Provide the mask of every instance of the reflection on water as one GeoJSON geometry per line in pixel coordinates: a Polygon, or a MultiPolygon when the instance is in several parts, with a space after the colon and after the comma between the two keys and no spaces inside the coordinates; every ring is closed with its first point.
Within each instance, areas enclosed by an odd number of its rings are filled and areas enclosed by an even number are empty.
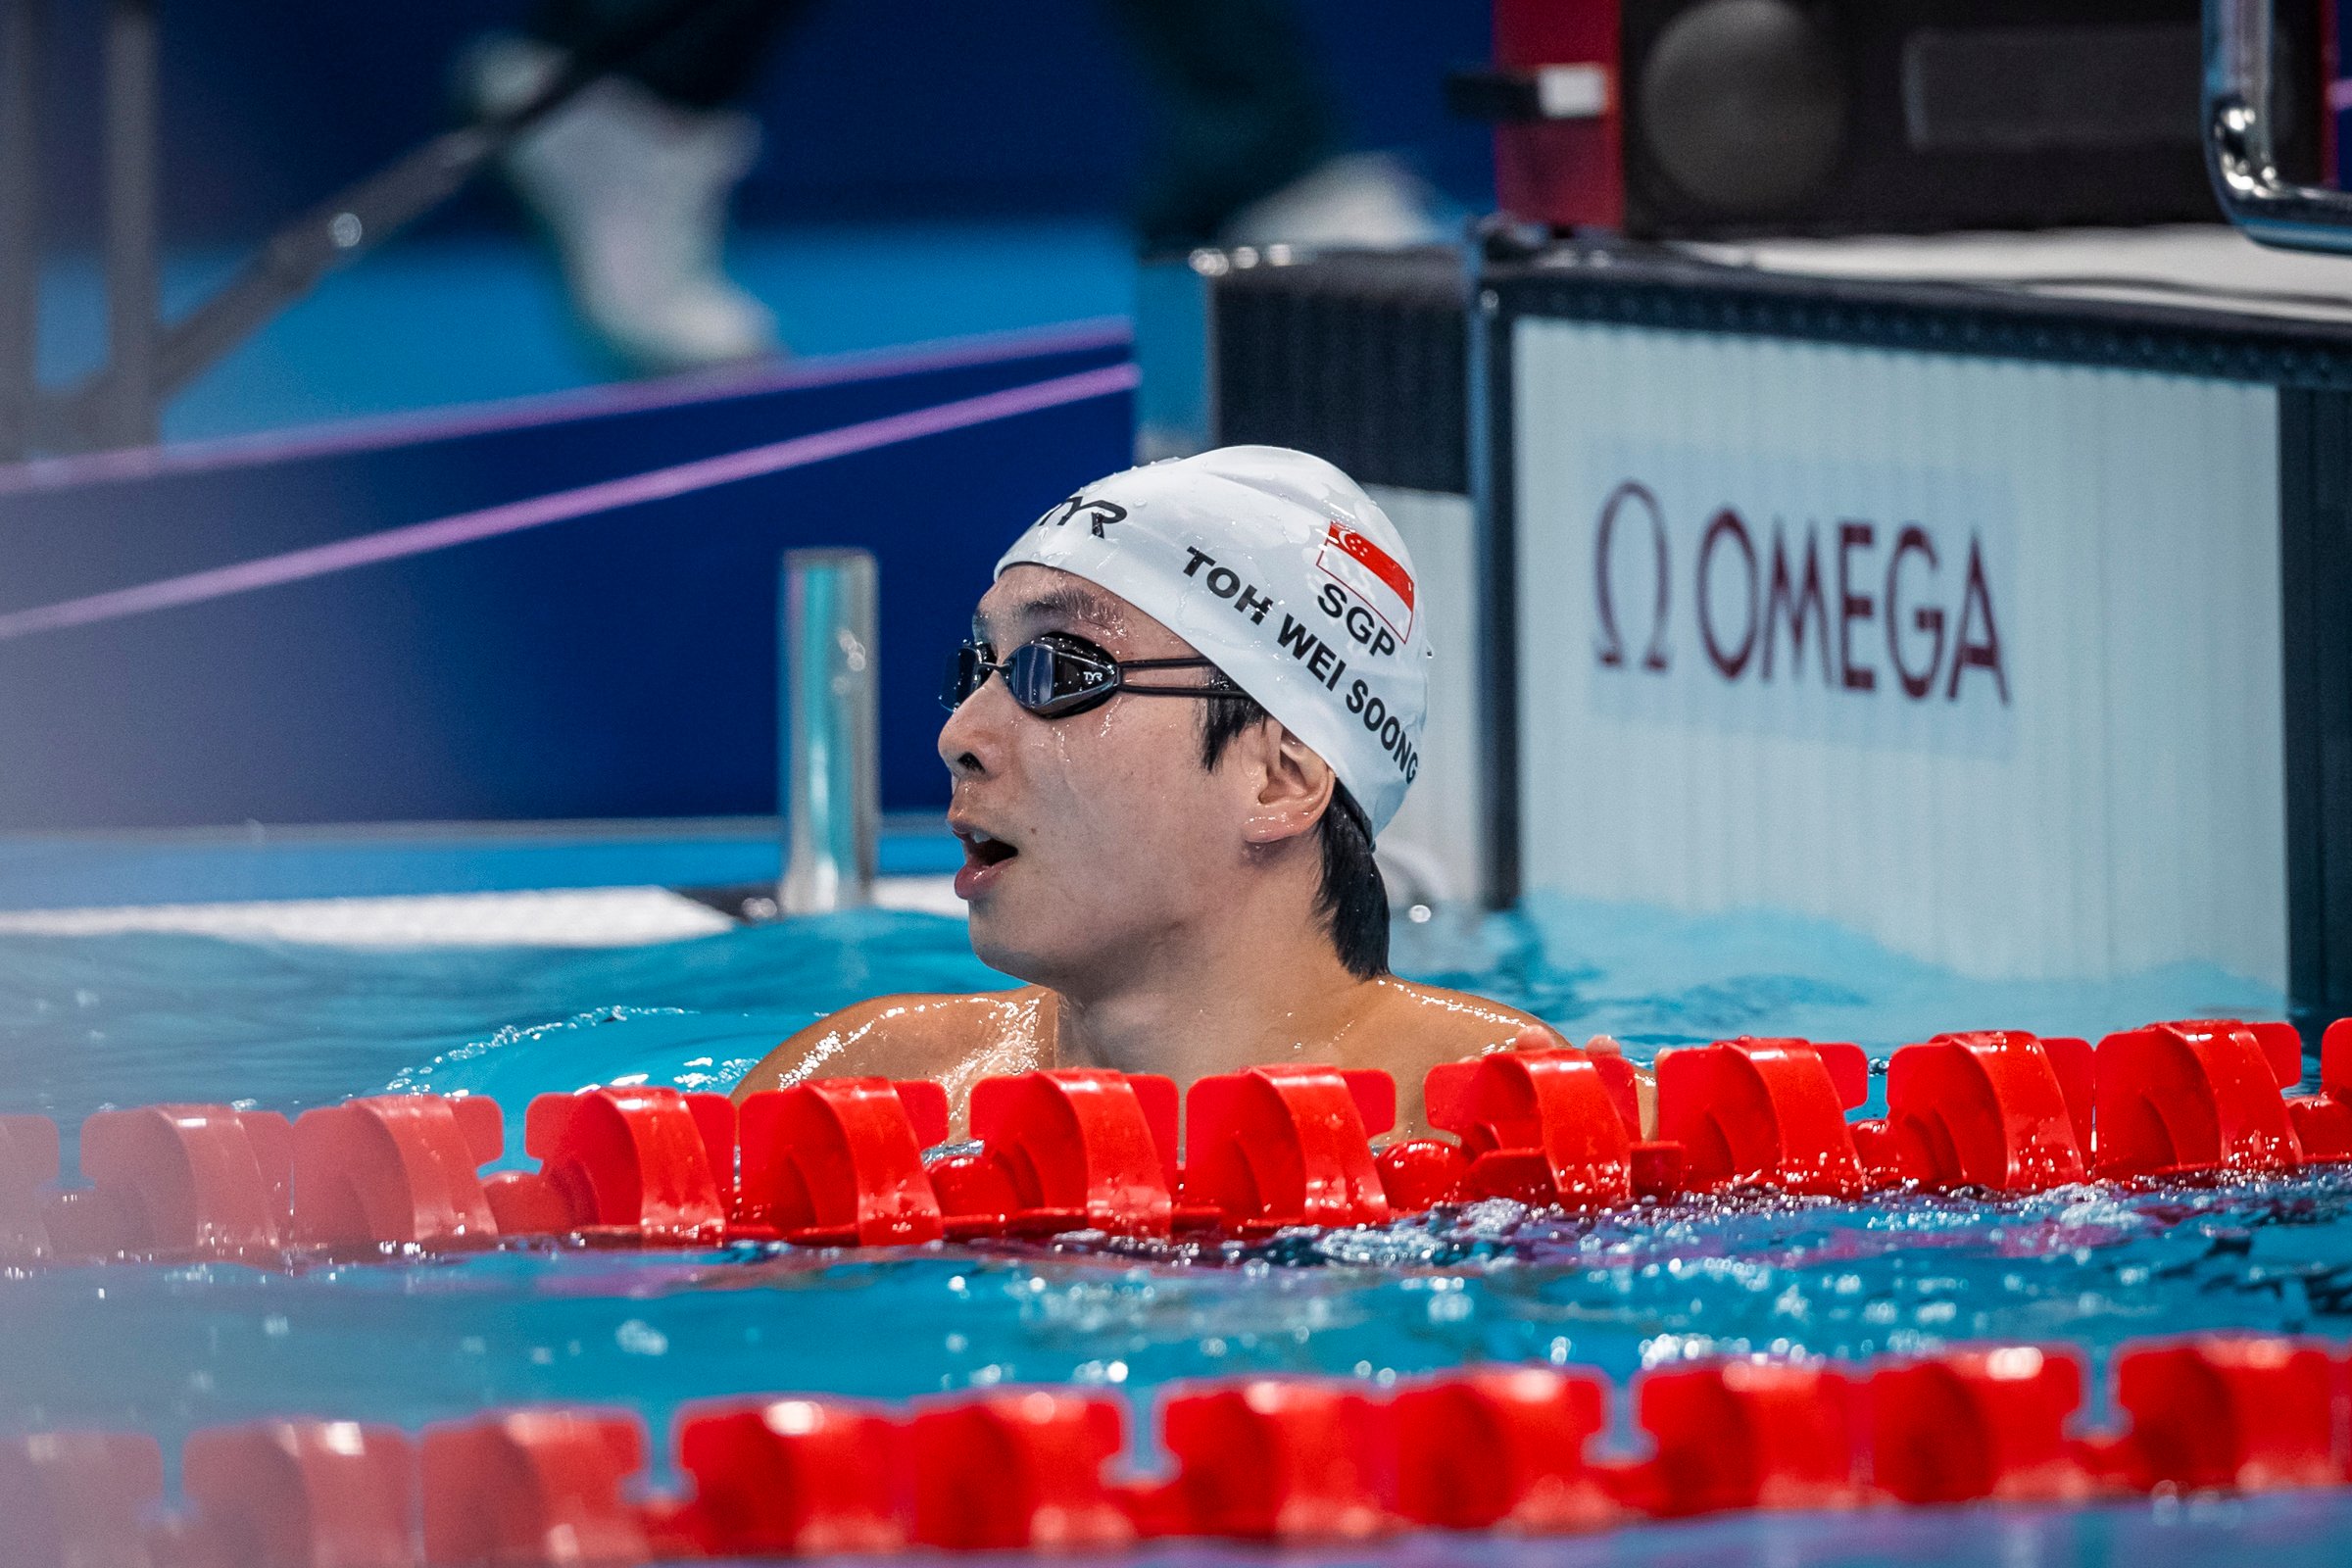
{"type": "MultiPolygon", "coordinates": [[[[2352,1175],[2322,1173],[2185,1189],[2081,1188],[2001,1202],[1914,1196],[1861,1205],[1759,1199],[1543,1217],[1494,1202],[1370,1232],[1283,1235],[1253,1246],[1157,1247],[1099,1239],[865,1254],[762,1248],[658,1254],[539,1246],[456,1257],[39,1271],[0,1281],[0,1426],[127,1425],[174,1440],[192,1427],[268,1413],[307,1412],[418,1424],[498,1403],[551,1400],[632,1405],[659,1424],[690,1398],[800,1389],[893,1397],[1007,1381],[1063,1380],[1118,1389],[1142,1402],[1171,1380],[1253,1370],[1319,1371],[1384,1382],[1483,1357],[1594,1365],[1621,1382],[1645,1365],[1722,1351],[1860,1356],[1982,1338],[2078,1341],[2100,1357],[2122,1339],[2213,1327],[2352,1334],[2352,1175]]],[[[974,989],[992,984],[950,920],[870,912],[621,952],[337,952],[150,936],[0,941],[0,1109],[44,1111],[71,1125],[101,1104],[235,1099],[290,1110],[389,1086],[493,1093],[514,1118],[531,1094],[624,1078],[712,1088],[818,1013],[881,990],[974,989]]],[[[1542,904],[1512,916],[1399,926],[1399,969],[1526,1005],[1578,1035],[1607,1030],[1643,1056],[1663,1045],[1751,1031],[1861,1040],[1877,1054],[1944,1027],[2012,1026],[2078,1035],[2196,1011],[2275,1016],[2279,999],[2221,972],[2180,967],[2104,987],[1973,983],[1808,922],[1542,904]]],[[[2278,1565],[2317,1560],[2352,1529],[2352,1505],[2323,1496],[2060,1511],[2002,1510],[1696,1522],[1565,1544],[1403,1542],[1392,1554],[1436,1561],[2157,1563],[2258,1550],[2278,1565]]],[[[1155,1559],[1229,1555],[1187,1547],[1155,1559]]]]}

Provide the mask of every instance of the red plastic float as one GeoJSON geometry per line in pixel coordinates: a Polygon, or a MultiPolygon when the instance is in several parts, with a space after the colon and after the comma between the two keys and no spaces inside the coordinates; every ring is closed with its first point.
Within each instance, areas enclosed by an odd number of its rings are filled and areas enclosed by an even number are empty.
{"type": "Polygon", "coordinates": [[[183,1489],[194,1517],[186,1536],[193,1557],[207,1568],[412,1568],[417,1559],[414,1527],[416,1476],[413,1446],[397,1428],[309,1420],[208,1430],[193,1435],[183,1448],[183,1489]]]}
{"type": "Polygon", "coordinates": [[[501,1235],[574,1231],[661,1243],[689,1244],[716,1241],[725,1233],[735,1187],[735,1109],[726,1096],[649,1087],[604,1088],[535,1098],[526,1113],[525,1152],[542,1162],[535,1173],[503,1173],[484,1185],[501,1235]]]}
{"type": "Polygon", "coordinates": [[[1637,1384],[1638,1420],[1655,1441],[1655,1456],[1622,1472],[1618,1490],[1623,1500],[1649,1513],[1674,1516],[1729,1509],[1807,1509],[1851,1507],[1863,1497],[1855,1473],[1855,1393],[1841,1372],[1822,1365],[1733,1361],[1646,1373],[1637,1384]]]}
{"type": "Polygon", "coordinates": [[[2280,1091],[2301,1077],[2300,1046],[2289,1026],[2252,1026],[2226,1020],[2159,1024],[2108,1036],[2097,1045],[2094,1121],[2098,1133],[2094,1174],[2105,1179],[2289,1168],[2301,1162],[2302,1153],[2280,1091]]]}
{"type": "Polygon", "coordinates": [[[2065,1428],[2082,1400],[2082,1366],[2070,1350],[2013,1346],[1954,1350],[1934,1357],[1883,1367],[1867,1383],[1872,1478],[1876,1486],[1901,1502],[1921,1504],[1981,1500],[2062,1501],[2087,1496],[2097,1485],[2065,1428]]]}
{"type": "Polygon", "coordinates": [[[737,1217],[746,1226],[762,1227],[788,1241],[817,1245],[894,1245],[935,1241],[944,1234],[941,1206],[922,1162],[922,1149],[945,1140],[950,1122],[945,1090],[930,1082],[898,1083],[871,1077],[816,1080],[749,1097],[741,1108],[742,1189],[737,1217]]]}
{"type": "Polygon", "coordinates": [[[681,1465],[695,1480],[695,1493],[678,1521],[702,1552],[715,1556],[761,1553],[817,1554],[897,1549],[906,1544],[895,1494],[897,1430],[886,1416],[867,1407],[833,1399],[784,1398],[689,1410],[681,1419],[677,1444],[681,1465]]]}
{"type": "Polygon", "coordinates": [[[2306,1163],[2352,1161],[2352,1019],[2340,1019],[2328,1025],[2323,1037],[2320,1093],[2290,1098],[2285,1102],[2306,1163]]]}
{"type": "Polygon", "coordinates": [[[425,1560],[435,1568],[537,1568],[541,1565],[637,1564],[652,1556],[644,1519],[622,1495],[622,1484],[644,1467],[644,1436],[633,1416],[567,1410],[517,1410],[474,1422],[426,1429],[421,1444],[422,1535],[425,1560]]]}
{"type": "Polygon", "coordinates": [[[2114,1372],[2117,1403],[2132,1417],[2130,1431],[2109,1451],[2120,1480],[2142,1491],[2164,1482],[2184,1491],[2226,1488],[2248,1491],[2339,1484],[2345,1479],[2344,1458],[2337,1452],[2341,1392],[2335,1368],[2327,1352],[2306,1343],[2272,1337],[2212,1337],[2186,1343],[2131,1349],[2118,1356],[2114,1372]]]}
{"type": "Polygon", "coordinates": [[[78,1160],[89,1187],[51,1193],[43,1208],[52,1249],[61,1255],[85,1257],[131,1253],[170,1256],[235,1257],[282,1250],[288,1239],[292,1130],[282,1114],[214,1105],[167,1104],[94,1113],[82,1123],[78,1160]]]}
{"type": "Polygon", "coordinates": [[[1396,1442],[1393,1409],[1366,1396],[1361,1386],[1323,1380],[1260,1379],[1175,1396],[1161,1407],[1162,1440],[1180,1469],[1174,1481],[1139,1500],[1139,1513],[1152,1535],[1207,1535],[1289,1541],[1354,1540],[1385,1533],[1397,1522],[1387,1501],[1395,1490],[1396,1442]]]}
{"type": "Polygon", "coordinates": [[[1104,1466],[1124,1448],[1125,1406],[1114,1398],[1043,1389],[1008,1389],[921,1406],[906,1430],[908,1462],[913,1484],[912,1539],[922,1544],[952,1549],[1067,1549],[1115,1546],[1133,1540],[1137,1532],[1127,1510],[1104,1477],[1104,1466]]]}
{"type": "Polygon", "coordinates": [[[0,1519],[8,1527],[0,1540],[10,1568],[112,1568],[148,1563],[147,1533],[163,1493],[163,1463],[159,1445],[150,1437],[109,1433],[67,1432],[0,1439],[0,1519]]]}
{"type": "Polygon", "coordinates": [[[1166,1077],[1089,1069],[1054,1069],[982,1080],[972,1090],[969,1107],[970,1134],[984,1145],[980,1152],[934,1166],[932,1181],[952,1226],[982,1227],[1031,1236],[1083,1229],[1137,1236],[1165,1236],[1172,1228],[1177,1172],[1178,1099],[1174,1082],[1166,1077]]]}
{"type": "Polygon", "coordinates": [[[0,1263],[35,1261],[49,1254],[49,1238],[43,1211],[45,1190],[55,1183],[60,1167],[60,1139],[55,1123],[39,1115],[0,1115],[0,1263]]]}
{"type": "Polygon", "coordinates": [[[416,1095],[364,1098],[306,1112],[294,1125],[292,1240],[304,1245],[452,1245],[494,1238],[499,1230],[477,1170],[504,1152],[503,1118],[494,1100],[416,1095]]]}
{"type": "Polygon", "coordinates": [[[1886,1118],[1853,1125],[1854,1142],[1875,1187],[1909,1181],[1935,1191],[1973,1186],[1998,1193],[2031,1193],[2085,1180],[2091,1138],[2091,1056],[2086,1042],[2063,1039],[2043,1041],[2023,1032],[1953,1033],[1896,1050],[1888,1066],[1886,1118]]]}
{"type": "Polygon", "coordinates": [[[1186,1096],[1182,1203],[1198,1217],[1247,1235],[1292,1226],[1380,1225],[1391,1218],[1388,1200],[1369,1147],[1369,1138],[1395,1125],[1395,1084],[1386,1073],[1302,1065],[1280,1065],[1199,1079],[1186,1096]]]}
{"type": "Polygon", "coordinates": [[[1843,1043],[1816,1044],[1796,1039],[1742,1039],[1660,1053],[1656,1064],[1659,1139],[1681,1146],[1681,1180],[1691,1191],[1713,1191],[1759,1185],[1798,1194],[1851,1199],[1862,1195],[1868,1184],[1842,1110],[1859,1105],[1868,1096],[1868,1060],[1858,1047],[1843,1043]]]}
{"type": "Polygon", "coordinates": [[[1630,1138],[1618,1105],[1592,1057],[1577,1049],[1500,1052],[1430,1069],[1425,1081],[1425,1109],[1430,1125],[1457,1135],[1468,1165],[1461,1180],[1462,1198],[1509,1198],[1536,1206],[1589,1207],[1627,1202],[1634,1195],[1630,1138]]]}
{"type": "Polygon", "coordinates": [[[1607,1390],[1597,1377],[1542,1367],[1477,1368],[1399,1391],[1395,1399],[1397,1513],[1416,1524],[1446,1529],[1554,1533],[1599,1528],[1624,1512],[1586,1459],[1587,1445],[1606,1424],[1607,1390]]]}

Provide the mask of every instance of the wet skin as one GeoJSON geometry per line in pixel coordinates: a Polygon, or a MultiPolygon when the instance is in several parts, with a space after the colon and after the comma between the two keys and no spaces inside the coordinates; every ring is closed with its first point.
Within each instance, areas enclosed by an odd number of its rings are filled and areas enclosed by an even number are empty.
{"type": "MultiPolygon", "coordinates": [[[[1315,901],[1321,878],[1317,824],[1332,803],[1332,771],[1273,719],[1244,731],[1212,770],[1201,763],[1201,700],[1123,694],[1088,712],[1050,722],[1021,710],[994,676],[948,718],[938,745],[956,782],[949,821],[966,847],[956,890],[969,905],[972,947],[985,963],[1029,984],[1004,993],[879,997],[816,1021],[769,1054],[735,1088],[736,1099],[816,1077],[932,1078],[949,1088],[959,1136],[968,1090],[979,1078],[1054,1066],[1106,1067],[1192,1080],[1258,1063],[1294,1062],[1387,1070],[1398,1084],[1399,1135],[1425,1132],[1420,1085],[1429,1066],[1494,1050],[1566,1043],[1531,1015],[1487,1000],[1345,968],[1315,901]]],[[[979,606],[974,632],[1001,654],[1047,631],[1070,631],[1125,660],[1192,657],[1182,638],[1116,596],[1055,569],[1021,564],[1005,571],[979,606]]],[[[1153,684],[1206,684],[1207,670],[1154,675],[1153,684]]]]}

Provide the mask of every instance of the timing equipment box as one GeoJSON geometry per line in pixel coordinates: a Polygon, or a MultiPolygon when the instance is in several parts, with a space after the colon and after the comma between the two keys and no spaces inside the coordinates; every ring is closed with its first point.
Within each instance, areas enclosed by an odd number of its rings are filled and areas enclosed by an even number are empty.
{"type": "MultiPolygon", "coordinates": [[[[1498,203],[1514,217],[1565,230],[1592,225],[1650,237],[1780,232],[1885,232],[2210,220],[2217,215],[2200,152],[2200,11],[2197,0],[1495,0],[1494,70],[1455,75],[1448,90],[1457,111],[1494,122],[1498,203]]],[[[2315,174],[2320,161],[2322,71],[2318,0],[2282,0],[2282,168],[2315,174]]]]}

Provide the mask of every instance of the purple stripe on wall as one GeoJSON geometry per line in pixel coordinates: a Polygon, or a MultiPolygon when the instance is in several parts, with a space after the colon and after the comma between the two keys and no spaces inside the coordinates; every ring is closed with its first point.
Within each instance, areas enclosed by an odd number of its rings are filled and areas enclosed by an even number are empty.
{"type": "Polygon", "coordinates": [[[1134,365],[1119,365],[891,416],[586,486],[153,582],[0,614],[0,641],[102,622],[294,582],[677,496],[1060,406],[1132,391],[1140,378],[1134,365]]]}
{"type": "Polygon", "coordinates": [[[630,383],[511,398],[458,409],[381,416],[297,429],[0,465],[0,495],[269,463],[538,426],[577,418],[733,399],[797,388],[836,385],[1128,343],[1131,333],[1125,319],[1105,318],[890,348],[855,351],[766,368],[689,373],[630,383]]]}

